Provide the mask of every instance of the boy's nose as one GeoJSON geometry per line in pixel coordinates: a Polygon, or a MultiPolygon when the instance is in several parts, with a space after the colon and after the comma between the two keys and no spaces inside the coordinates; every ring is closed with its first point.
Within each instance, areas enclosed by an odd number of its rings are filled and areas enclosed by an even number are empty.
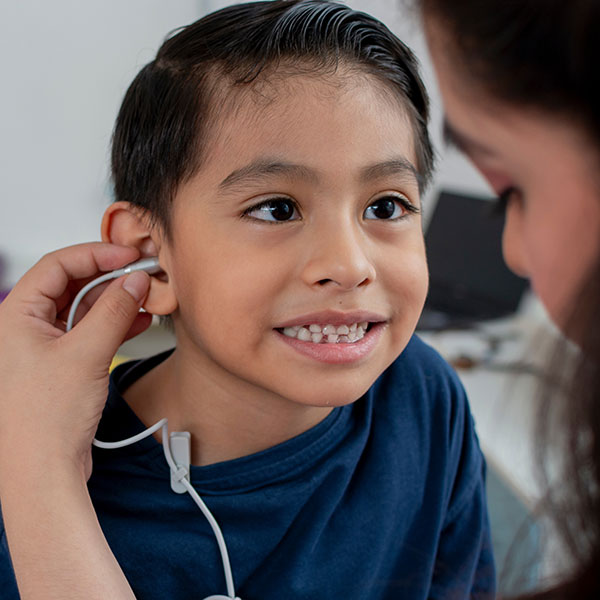
{"type": "Polygon", "coordinates": [[[367,241],[361,233],[350,226],[346,228],[340,226],[336,228],[325,232],[316,233],[305,264],[303,276],[306,283],[311,286],[330,286],[345,290],[351,290],[357,287],[366,285],[374,281],[376,276],[376,270],[366,251],[367,241]]]}

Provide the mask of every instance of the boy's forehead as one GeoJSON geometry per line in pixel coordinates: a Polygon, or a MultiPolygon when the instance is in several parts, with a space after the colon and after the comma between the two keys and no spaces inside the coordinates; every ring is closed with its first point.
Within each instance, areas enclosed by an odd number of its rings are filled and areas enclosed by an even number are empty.
{"type": "Polygon", "coordinates": [[[239,84],[225,79],[215,86],[213,94],[213,105],[217,112],[212,117],[221,122],[236,114],[259,115],[271,109],[305,94],[325,102],[332,99],[339,100],[361,89],[368,89],[395,107],[406,107],[407,98],[395,84],[374,75],[355,65],[346,65],[342,63],[335,67],[323,67],[303,68],[281,65],[277,68],[263,71],[253,82],[239,84]]]}
{"type": "Polygon", "coordinates": [[[304,137],[310,135],[312,123],[324,114],[328,115],[340,131],[356,128],[363,117],[382,119],[401,131],[411,150],[409,159],[413,156],[414,138],[411,120],[406,109],[406,102],[398,90],[367,73],[347,69],[333,73],[292,73],[277,71],[249,85],[222,87],[213,98],[210,120],[204,146],[204,166],[229,154],[234,149],[264,148],[264,154],[274,155],[278,153],[280,144],[294,146],[295,137],[289,133],[294,129],[304,137]]]}

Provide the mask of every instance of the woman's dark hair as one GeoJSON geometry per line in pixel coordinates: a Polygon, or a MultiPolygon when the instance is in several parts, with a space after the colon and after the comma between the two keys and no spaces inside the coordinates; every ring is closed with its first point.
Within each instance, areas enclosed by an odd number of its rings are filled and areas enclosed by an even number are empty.
{"type": "Polygon", "coordinates": [[[449,54],[458,52],[460,59],[456,64],[491,95],[516,105],[530,107],[561,114],[578,122],[589,133],[600,148],[600,70],[597,65],[600,54],[600,37],[597,32],[600,21],[600,3],[595,0],[420,0],[424,16],[432,15],[450,36],[449,54]]]}
{"type": "MultiPolygon", "coordinates": [[[[516,107],[531,108],[571,121],[592,142],[591,148],[596,150],[600,167],[600,38],[600,1],[590,0],[419,0],[426,21],[430,20],[442,29],[448,42],[448,54],[466,77],[487,93],[516,107]]],[[[600,599],[600,328],[596,322],[600,313],[600,256],[596,266],[588,273],[566,328],[566,335],[576,340],[579,348],[573,361],[573,347],[564,342],[558,347],[540,388],[541,410],[536,426],[542,477],[547,489],[543,502],[545,513],[551,517],[573,559],[574,567],[564,581],[547,590],[527,597],[541,599],[600,599]],[[563,453],[560,480],[550,479],[544,466],[547,458],[557,450],[563,453]]]]}
{"type": "Polygon", "coordinates": [[[112,173],[116,200],[123,200],[142,207],[169,234],[170,203],[179,185],[193,175],[203,163],[209,129],[225,116],[223,106],[231,106],[233,91],[246,89],[262,77],[275,73],[280,66],[283,74],[311,74],[334,73],[339,66],[376,78],[396,95],[405,108],[413,128],[417,167],[423,187],[427,182],[432,172],[433,154],[427,128],[429,116],[428,99],[418,72],[417,62],[410,50],[381,23],[372,17],[337,3],[314,0],[277,0],[234,5],[206,16],[177,32],[165,41],[154,59],[141,70],[126,93],[115,126],[112,151],[112,173]]]}

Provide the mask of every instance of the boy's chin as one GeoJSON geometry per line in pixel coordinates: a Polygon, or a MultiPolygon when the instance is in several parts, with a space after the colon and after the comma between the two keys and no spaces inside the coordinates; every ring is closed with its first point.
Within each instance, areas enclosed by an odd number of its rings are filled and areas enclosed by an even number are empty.
{"type": "Polygon", "coordinates": [[[328,391],[322,390],[318,392],[301,397],[295,397],[292,395],[289,399],[299,404],[314,407],[331,408],[349,405],[355,402],[367,393],[373,382],[369,382],[368,385],[358,386],[348,386],[348,389],[332,389],[328,391]]]}

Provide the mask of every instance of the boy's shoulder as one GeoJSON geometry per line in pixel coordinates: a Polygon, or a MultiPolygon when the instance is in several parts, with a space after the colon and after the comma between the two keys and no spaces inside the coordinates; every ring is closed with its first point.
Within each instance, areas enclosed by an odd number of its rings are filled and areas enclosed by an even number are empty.
{"type": "MultiPolygon", "coordinates": [[[[374,423],[383,424],[387,436],[396,442],[409,440],[414,448],[421,447],[427,454],[440,452],[439,461],[443,465],[459,460],[465,450],[479,455],[473,421],[465,391],[455,371],[436,351],[414,334],[405,350],[376,381],[369,392],[372,403],[374,423]],[[466,449],[464,445],[467,439],[470,448],[466,449]]],[[[480,460],[475,455],[474,469],[479,468],[480,460]]]]}
{"type": "Polygon", "coordinates": [[[383,434],[378,435],[390,449],[391,454],[399,449],[410,454],[414,470],[427,473],[426,479],[438,481],[438,491],[446,506],[448,514],[456,514],[471,501],[475,487],[481,484],[484,461],[479,445],[466,393],[455,371],[436,351],[414,334],[405,350],[380,377],[371,388],[373,419],[373,429],[383,434]]]}

